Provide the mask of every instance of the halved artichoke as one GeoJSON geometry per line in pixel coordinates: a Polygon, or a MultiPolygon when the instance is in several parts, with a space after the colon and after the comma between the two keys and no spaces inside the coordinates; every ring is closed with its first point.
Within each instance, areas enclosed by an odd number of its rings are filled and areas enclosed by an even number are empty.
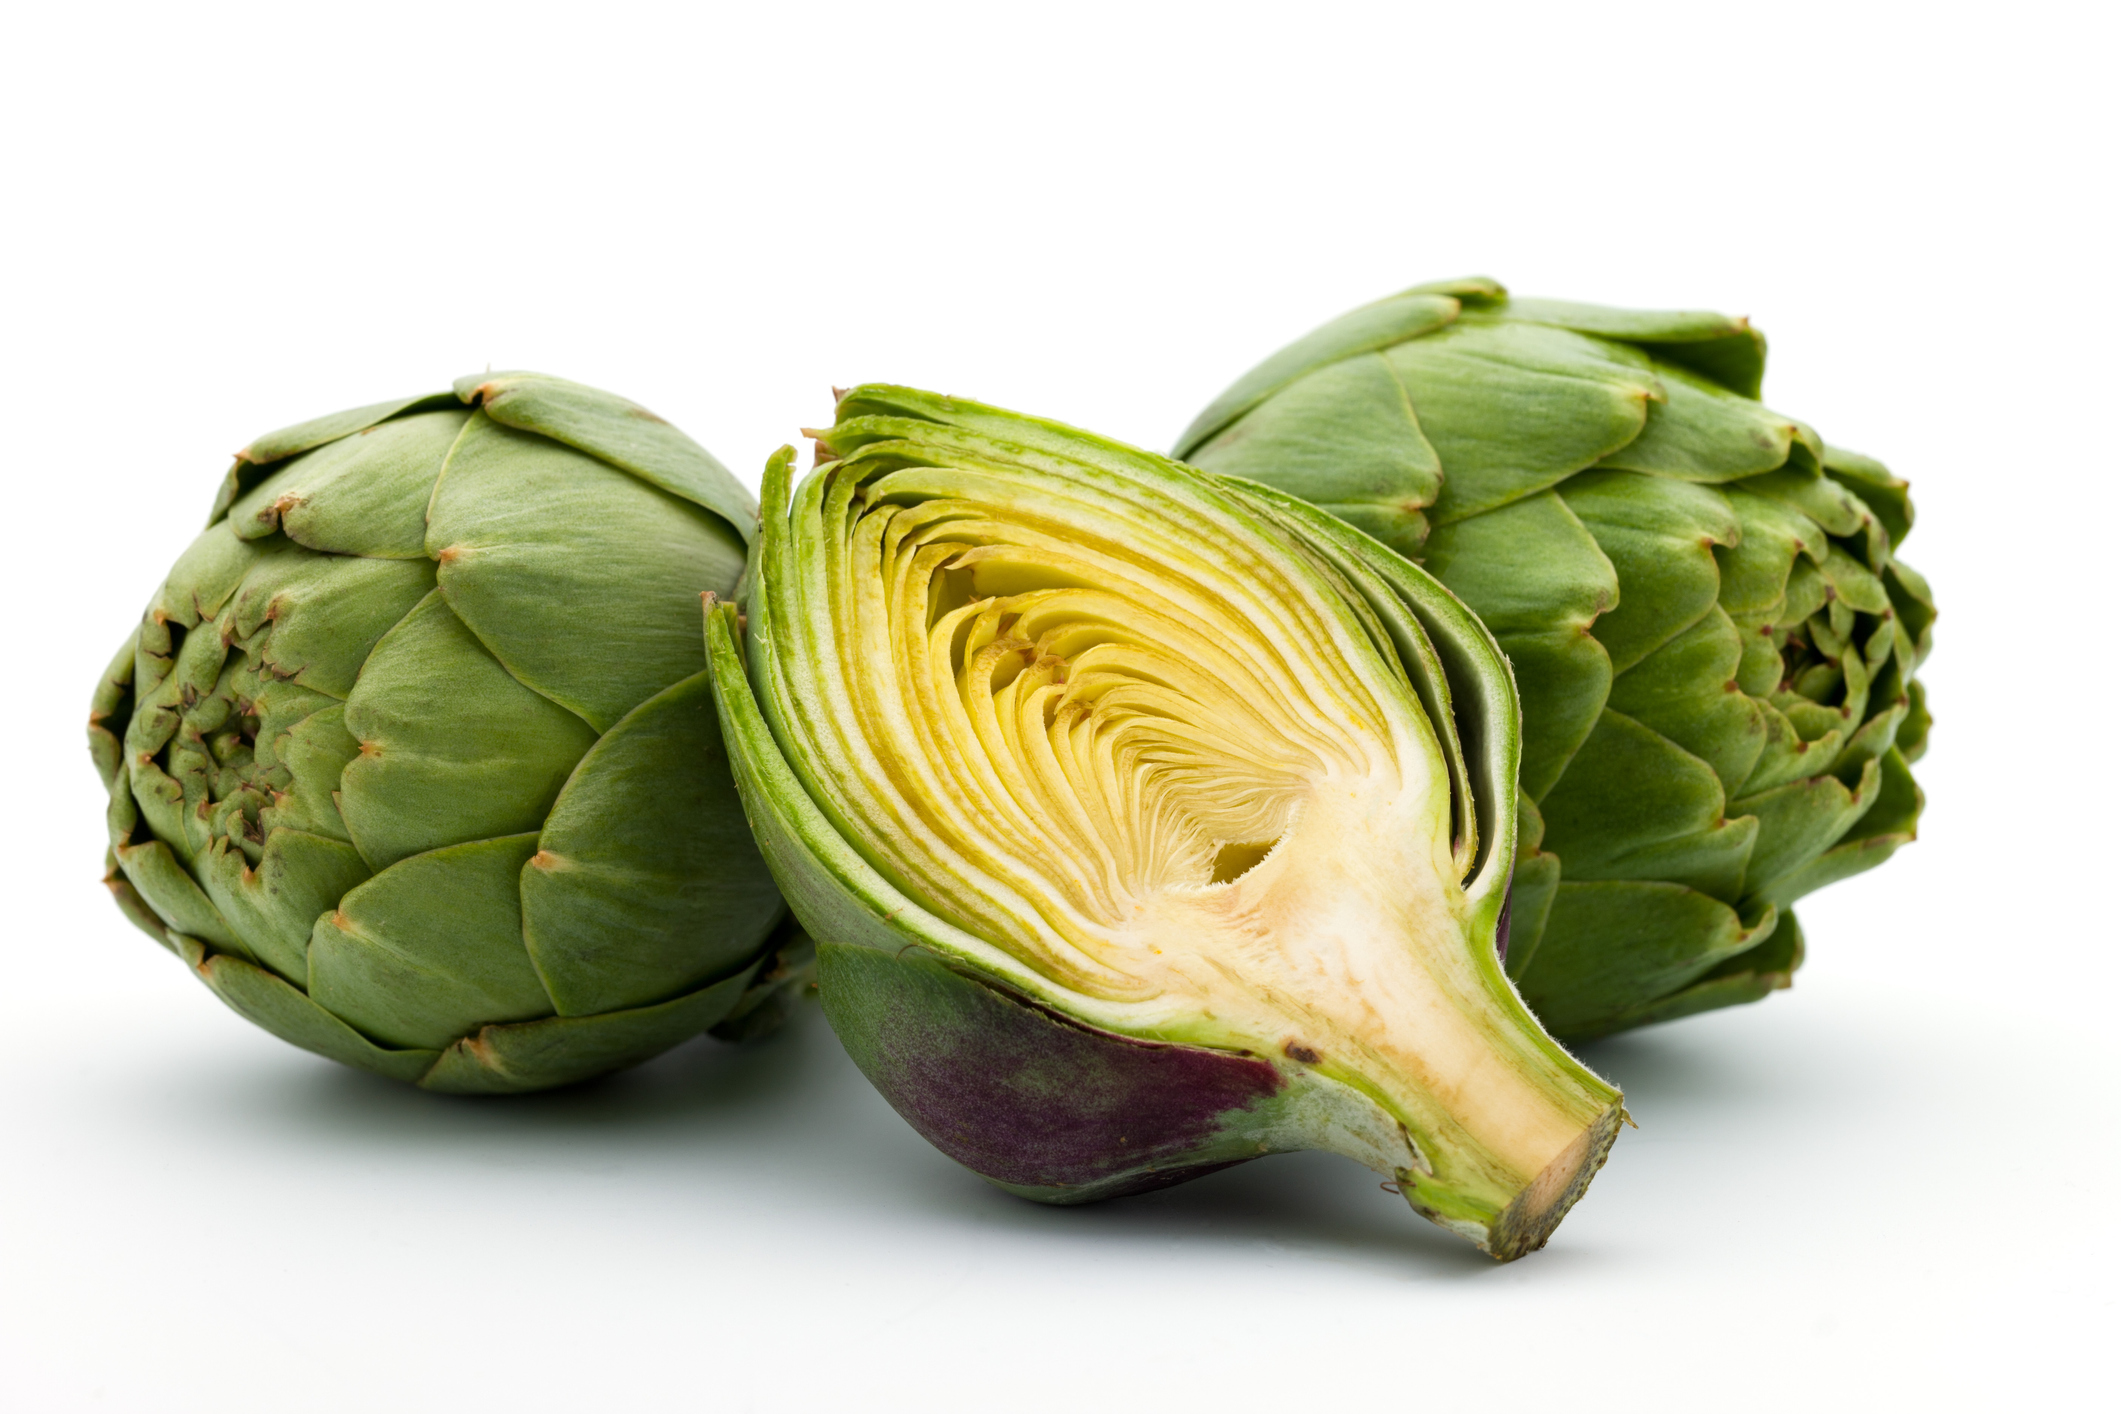
{"type": "Polygon", "coordinates": [[[1506,1259],[1540,1246],[1600,1166],[1622,1118],[1619,1094],[1548,1039],[1497,961],[1516,835],[1517,704],[1505,660],[1478,621],[1424,573],[1304,503],[1048,422],[903,388],[866,386],[844,395],[814,471],[792,489],[791,448],[768,463],[762,528],[744,607],[712,607],[706,626],[715,693],[746,808],[774,875],[817,947],[826,1014],[863,1070],[908,1121],[955,1159],[1017,1194],[1069,1203],[1142,1190],[1277,1150],[1333,1149],[1392,1177],[1416,1210],[1506,1259]]]}
{"type": "Polygon", "coordinates": [[[1914,836],[1923,798],[1909,769],[1925,746],[1929,717],[1915,672],[1927,653],[1935,610],[1927,583],[1894,553],[1914,520],[1905,482],[1758,402],[1766,342],[1745,320],[1701,312],[1644,312],[1512,297],[1491,280],[1425,285],[1347,313],[1270,357],[1224,392],[1181,437],[1177,454],[1208,470],[1266,483],[1314,502],[1424,565],[1480,615],[1510,657],[1524,704],[1524,804],[1508,970],[1545,1024],[1571,1041],[1758,998],[1787,985],[1804,952],[1793,901],[1817,888],[1879,864],[1914,836]]]}

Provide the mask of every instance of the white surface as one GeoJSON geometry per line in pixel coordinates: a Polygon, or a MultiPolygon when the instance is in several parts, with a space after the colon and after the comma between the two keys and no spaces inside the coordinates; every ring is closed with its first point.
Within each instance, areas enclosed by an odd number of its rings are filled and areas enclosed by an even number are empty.
{"type": "Polygon", "coordinates": [[[8,395],[9,806],[1,816],[10,956],[0,1087],[0,1406],[25,1410],[1426,1408],[2078,1408],[2100,1403],[2116,1314],[2115,908],[2112,895],[2115,204],[2109,21],[2091,7],[1332,6],[837,7],[729,17],[685,7],[53,7],[12,17],[0,56],[0,377],[8,395]],[[907,1131],[852,1070],[818,1017],[748,1052],[697,1043],[636,1074],[566,1095],[486,1104],[429,1097],[333,1068],[247,1028],[118,918],[96,883],[102,822],[79,723],[94,675],[207,507],[228,452],[262,430],[488,367],[536,367],[624,391],[685,427],[746,477],[849,381],[937,385],[1161,447],[1237,371],[1340,309],[1417,281],[1479,270],[1532,294],[1751,313],[1774,339],[1767,398],[1913,478],[1923,518],[1908,551],[1942,596],[1923,841],[1886,868],[1805,903],[1814,957],[1792,994],[1596,1047],[1641,1122],[1546,1252],[1498,1269],[1416,1220],[1351,1163],[1289,1156],[1103,1208],[1046,1212],[984,1188],[907,1131]]]}

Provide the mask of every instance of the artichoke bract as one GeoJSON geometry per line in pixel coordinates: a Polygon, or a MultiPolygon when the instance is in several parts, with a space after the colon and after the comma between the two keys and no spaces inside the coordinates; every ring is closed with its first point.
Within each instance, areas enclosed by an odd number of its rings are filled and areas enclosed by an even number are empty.
{"type": "Polygon", "coordinates": [[[1759,403],[1766,341],[1743,320],[1714,314],[1641,312],[1509,297],[1500,285],[1479,279],[1419,287],[1344,315],[1269,358],[1222,394],[1181,437],[1176,454],[1203,468],[1293,492],[1422,564],[1484,619],[1509,657],[1523,703],[1522,822],[1507,967],[1527,1000],[1556,1035],[1577,1040],[1758,998],[1787,985],[1804,952],[1794,900],[1881,862],[1914,837],[1923,799],[1908,766],[1922,754],[1930,721],[1916,673],[1928,650],[1935,609],[1928,585],[1894,553],[1914,521],[1906,483],[1759,403]]]}
{"type": "Polygon", "coordinates": [[[825,1012],[859,1066],[906,1119],[947,1154],[1016,1194],[1067,1203],[1144,1190],[1276,1150],[1338,1150],[1390,1176],[1416,1210],[1507,1259],[1541,1245],[1601,1164],[1621,1120],[1619,1095],[1548,1038],[1502,973],[1496,948],[1515,844],[1517,709],[1504,659],[1477,620],[1418,569],[1294,497],[1229,481],[1059,425],[905,388],[866,386],[843,395],[814,470],[794,486],[791,448],[768,463],[761,536],[743,605],[712,608],[705,626],[717,698],[743,798],[773,872],[816,947],[825,1012]]]}
{"type": "Polygon", "coordinates": [[[520,373],[464,378],[448,393],[353,410],[258,439],[236,457],[204,531],[178,561],[96,692],[89,740],[109,794],[109,886],[132,921],[181,956],[230,1007],[285,1040],[340,1061],[442,1091],[515,1091],[566,1083],[639,1061],[718,1023],[775,1010],[751,985],[783,985],[784,908],[744,824],[699,650],[699,594],[735,588],[756,523],[749,493],[691,439],[630,402],[561,380],[520,373]]]}

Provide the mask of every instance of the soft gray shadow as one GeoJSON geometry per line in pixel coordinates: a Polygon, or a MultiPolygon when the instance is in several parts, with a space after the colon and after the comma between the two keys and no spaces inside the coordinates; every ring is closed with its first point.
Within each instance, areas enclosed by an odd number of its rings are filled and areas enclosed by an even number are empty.
{"type": "Polygon", "coordinates": [[[1852,1031],[1825,1009],[1777,1006],[1778,997],[1748,1007],[1721,1010],[1613,1036],[1576,1048],[1580,1060],[1623,1090],[1629,1110],[1641,1121],[1653,1115],[1686,1124],[1787,1108],[1842,1104],[1858,1091],[1877,1089],[1891,1069],[1874,1032],[1852,1031]]]}
{"type": "MultiPolygon", "coordinates": [[[[1019,1223],[1132,1239],[1181,1239],[1282,1246],[1396,1266],[1410,1276],[1465,1279],[1502,1270],[1469,1243],[1422,1220],[1394,1195],[1378,1191],[1377,1177],[1336,1155],[1309,1153],[1264,1159],[1168,1190],[1081,1209],[1036,1209],[1019,1223]]],[[[1637,1115],[1656,1115],[1666,1133],[1709,1114],[1777,1104],[1793,1082],[1785,1066],[1765,1064],[1760,1047],[1727,1019],[1710,1016],[1613,1036],[1578,1049],[1582,1061],[1621,1088],[1637,1115]]],[[[1530,1259],[1545,1266],[1599,1260],[1594,1251],[1553,1251],[1530,1259]]],[[[1568,1248],[1566,1226],[1557,1240],[1568,1248]]]]}
{"type": "Polygon", "coordinates": [[[1574,1048],[1580,1061],[1623,1091],[1630,1106],[1672,1107],[1723,1100],[1760,1089],[1765,1079],[1743,1063],[1727,1041],[1695,1024],[1700,1018],[1622,1033],[1574,1048]]]}
{"type": "Polygon", "coordinates": [[[562,1089],[514,1096],[460,1096],[435,1093],[327,1062],[261,1070],[234,1070],[214,1084],[252,1118],[299,1131],[327,1130],[350,1137],[415,1142],[495,1135],[578,1137],[590,1133],[615,1144],[728,1127],[754,1128],[761,1118],[785,1113],[801,1103],[804,1093],[838,1065],[838,1047],[813,1007],[779,1032],[756,1041],[730,1045],[702,1035],[640,1067],[562,1089]]]}
{"type": "Polygon", "coordinates": [[[827,1205],[858,1221],[905,1222],[1133,1248],[1178,1244],[1279,1250],[1361,1262],[1417,1276],[1465,1276],[1497,1268],[1468,1243],[1423,1221],[1364,1168],[1338,1156],[1314,1153],[1270,1156],[1151,1194],[1074,1207],[1039,1205],[993,1188],[939,1153],[899,1118],[861,1076],[812,1002],[775,1036],[731,1046],[702,1037],[634,1070],[559,1091],[515,1097],[457,1097],[430,1093],[322,1061],[229,1070],[189,1093],[212,1095],[211,1109],[252,1137],[397,1155],[401,1160],[453,1154],[500,1155],[511,1163],[617,1163],[663,1169],[671,1186],[707,1185],[704,1163],[800,1201],[827,1205]]]}
{"type": "Polygon", "coordinates": [[[1323,1153],[1271,1155],[1157,1192],[1074,1207],[1043,1206],[988,1187],[985,1206],[1006,1210],[1005,1221],[1013,1228],[1137,1247],[1178,1243],[1275,1250],[1324,1256],[1424,1277],[1467,1277],[1498,1269],[1498,1265],[1464,1240],[1418,1217],[1400,1196],[1380,1189],[1378,1177],[1342,1156],[1323,1153]]]}

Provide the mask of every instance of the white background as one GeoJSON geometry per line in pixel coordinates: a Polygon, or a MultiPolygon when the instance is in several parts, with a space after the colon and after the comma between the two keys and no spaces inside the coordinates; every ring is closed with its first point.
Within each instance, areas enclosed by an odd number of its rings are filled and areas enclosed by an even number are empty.
{"type": "Polygon", "coordinates": [[[2116,436],[2114,32],[2091,5],[1664,5],[1563,5],[35,6],[11,11],[0,47],[0,387],[6,391],[5,996],[0,1045],[0,1405],[21,1410],[876,1410],[2078,1408],[2100,1403],[2117,1321],[2113,649],[2116,436]],[[338,1069],[251,1030],[120,919],[99,886],[102,809],[80,731],[96,673],[206,510],[230,451],[266,429],[491,368],[537,368],[622,391],[680,424],[746,477],[851,381],[897,380],[980,397],[1164,448],[1200,405],[1255,359],[1340,310],[1414,282],[1476,271],[1536,295],[1750,313],[1774,340],[1767,399],[1913,479],[1922,520],[1907,550],[1941,595],[1922,841],[1885,868],[1804,905],[1814,956],[1791,994],[1593,1047],[1641,1121],[1547,1251],[1499,1268],[1420,1222],[1345,1160],[1279,1157],[1142,1200],[1049,1212],[995,1193],[928,1148],[871,1093],[817,1016],[749,1051],[699,1042],[620,1080],[506,1103],[440,1099],[338,1069]]]}

